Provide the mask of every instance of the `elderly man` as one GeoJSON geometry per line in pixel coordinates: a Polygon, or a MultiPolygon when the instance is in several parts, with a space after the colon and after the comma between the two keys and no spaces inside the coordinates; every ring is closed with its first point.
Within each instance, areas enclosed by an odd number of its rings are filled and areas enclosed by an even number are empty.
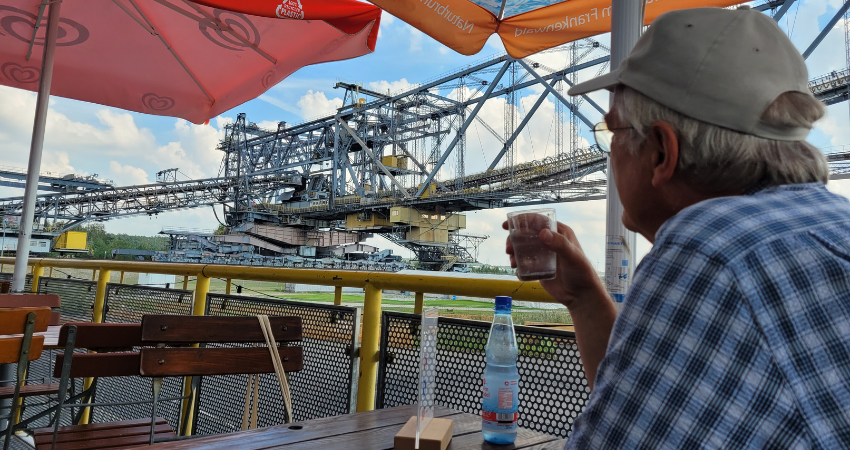
{"type": "Polygon", "coordinates": [[[570,228],[560,223],[557,234],[544,229],[539,238],[558,254],[557,279],[541,282],[547,291],[568,307],[574,321],[581,357],[593,394],[574,426],[567,448],[609,449],[614,448],[850,448],[850,202],[825,190],[828,174],[824,155],[804,140],[813,125],[824,113],[824,107],[808,92],[805,61],[771,18],[750,9],[729,10],[704,8],[667,13],[654,22],[618,71],[576,86],[569,93],[575,95],[605,88],[613,91],[613,107],[594,132],[601,150],[610,152],[610,167],[624,206],[623,224],[655,244],[637,268],[619,316],[570,228]]]}

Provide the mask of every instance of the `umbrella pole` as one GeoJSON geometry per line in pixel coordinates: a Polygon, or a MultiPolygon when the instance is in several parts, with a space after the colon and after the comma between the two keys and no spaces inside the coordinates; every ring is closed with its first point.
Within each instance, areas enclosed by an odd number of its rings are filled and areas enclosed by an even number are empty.
{"type": "MultiPolygon", "coordinates": [[[[636,237],[635,233],[627,230],[622,223],[623,209],[610,167],[609,159],[607,174],[607,190],[606,251],[605,278],[606,286],[614,301],[618,311],[630,284],[636,260],[635,255],[636,237]]],[[[612,0],[611,55],[611,71],[615,71],[622,61],[628,56],[641,34],[644,17],[644,1],[626,0],[612,0]]]]}
{"type": "Polygon", "coordinates": [[[24,288],[33,222],[35,205],[41,162],[53,68],[54,57],[60,12],[61,0],[51,0],[49,8],[48,23],[42,61],[42,65],[28,166],[23,205],[19,227],[19,231],[15,263],[11,289],[12,292],[23,292],[24,288]]]}

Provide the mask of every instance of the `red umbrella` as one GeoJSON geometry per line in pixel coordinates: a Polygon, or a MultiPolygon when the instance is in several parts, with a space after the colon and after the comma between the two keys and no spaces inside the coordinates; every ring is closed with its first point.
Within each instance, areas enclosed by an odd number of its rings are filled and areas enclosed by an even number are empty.
{"type": "MultiPolygon", "coordinates": [[[[611,31],[612,0],[369,0],[375,4],[461,54],[470,55],[479,52],[491,34],[497,33],[502,40],[509,55],[515,58],[521,58],[548,48],[579,39],[611,31]]],[[[645,23],[649,24],[657,16],[667,11],[704,6],[726,6],[741,3],[741,0],[632,0],[636,2],[646,1],[645,23]]]]}
{"type": "MultiPolygon", "coordinates": [[[[50,94],[146,113],[180,117],[198,124],[259,95],[301,67],[307,65],[362,56],[374,50],[381,10],[373,6],[353,0],[277,0],[264,17],[256,15],[265,11],[254,7],[261,2],[154,0],[65,0],[61,7],[55,57],[55,76],[50,94]]],[[[0,84],[30,90],[38,90],[45,26],[34,31],[34,25],[46,19],[41,0],[0,0],[0,84]]]]}
{"type": "MultiPolygon", "coordinates": [[[[274,2],[221,0],[197,2],[185,0],[0,0],[0,84],[39,92],[38,96],[18,243],[18,249],[28,249],[40,166],[49,94],[146,113],[180,117],[195,123],[201,123],[261,94],[296,70],[306,65],[361,56],[374,50],[381,11],[377,7],[354,0],[279,0],[274,2]]],[[[28,251],[18,251],[11,290],[20,292],[24,285],[28,251]]]]}

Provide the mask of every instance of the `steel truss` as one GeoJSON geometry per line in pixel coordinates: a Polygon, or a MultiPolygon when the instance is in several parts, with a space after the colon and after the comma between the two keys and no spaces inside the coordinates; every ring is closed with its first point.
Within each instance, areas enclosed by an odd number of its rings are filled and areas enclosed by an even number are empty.
{"type": "MultiPolygon", "coordinates": [[[[41,195],[36,206],[36,218],[68,221],[66,228],[82,222],[224,203],[226,224],[234,229],[251,222],[324,230],[344,230],[349,216],[387,218],[392,207],[401,206],[446,215],[491,208],[605,198],[605,157],[596,148],[581,146],[578,129],[594,125],[585,112],[605,110],[586,96],[572,100],[564,97],[564,88],[575,84],[578,71],[593,68],[603,73],[609,60],[608,49],[590,38],[519,60],[504,55],[475,63],[464,69],[418,85],[401,93],[383,93],[340,81],[335,87],[344,91],[344,104],[335,114],[293,126],[281,121],[275,130],[261,129],[241,113],[235,122],[226,126],[226,137],[217,148],[224,153],[219,177],[203,180],[177,181],[162,175],[163,182],[144,186],[115,187],[110,186],[41,195]],[[556,103],[556,154],[528,161],[519,161],[517,142],[546,100],[556,103]],[[481,141],[481,135],[495,139],[500,147],[481,165],[471,138],[481,141]],[[503,124],[482,118],[485,103],[502,101],[503,124]],[[531,91],[540,92],[527,111],[519,111],[521,94],[528,96],[531,91]],[[557,70],[547,55],[562,51],[564,67],[557,70]],[[570,135],[564,146],[565,122],[570,135]],[[476,162],[483,171],[469,170],[476,162]],[[570,120],[561,120],[564,109],[570,120]]],[[[418,258],[437,270],[449,270],[453,264],[474,261],[475,240],[453,230],[447,242],[427,244],[410,242],[398,224],[369,228],[416,252],[418,258]]],[[[829,104],[848,99],[848,77],[844,71],[813,79],[810,86],[815,95],[829,104]]],[[[772,0],[754,8],[763,11],[774,11],[778,21],[795,0],[772,0]]],[[[21,198],[0,199],[0,214],[20,215],[21,198]]],[[[830,156],[832,171],[837,174],[847,172],[844,154],[830,156]]],[[[816,38],[808,52],[820,42],[816,38]]]]}

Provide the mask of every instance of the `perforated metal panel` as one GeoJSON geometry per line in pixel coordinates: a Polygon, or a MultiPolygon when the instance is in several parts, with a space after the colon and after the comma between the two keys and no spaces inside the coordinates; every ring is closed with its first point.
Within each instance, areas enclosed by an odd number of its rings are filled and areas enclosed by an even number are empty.
{"type": "Polygon", "coordinates": [[[93,281],[59,278],[39,277],[38,293],[43,294],[56,294],[60,295],[61,301],[61,323],[64,324],[70,322],[91,322],[97,286],[97,282],[93,281]]]}
{"type": "MultiPolygon", "coordinates": [[[[516,333],[519,350],[518,369],[520,375],[519,410],[519,426],[566,438],[570,433],[573,421],[584,408],[590,393],[580,361],[574,333],[570,332],[531,327],[517,326],[516,333]]],[[[438,324],[436,399],[438,404],[474,414],[481,413],[481,380],[485,365],[485,348],[490,326],[487,322],[445,318],[440,318],[438,324]]],[[[421,318],[415,314],[384,312],[382,316],[381,355],[378,378],[377,407],[384,408],[417,403],[416,390],[419,361],[419,338],[421,318]]]]}
{"type": "MultiPolygon", "coordinates": [[[[104,323],[139,323],[144,314],[176,314],[191,315],[193,295],[191,291],[143,286],[115,284],[109,283],[107,287],[105,306],[104,323]]],[[[147,378],[129,377],[113,377],[98,379],[96,402],[118,402],[152,400],[152,380],[147,378]]],[[[92,416],[94,423],[150,417],[152,411],[150,404],[93,408],[92,416]]],[[[174,430],[178,430],[180,401],[158,403],[157,415],[166,419],[174,430]]],[[[182,396],[183,378],[172,377],[164,379],[161,398],[182,396]]]]}
{"type": "MultiPolygon", "coordinates": [[[[289,374],[294,419],[298,421],[331,416],[352,412],[354,393],[351,386],[358,372],[357,359],[350,356],[351,350],[357,343],[360,313],[357,308],[236,296],[209,294],[206,314],[214,316],[250,316],[260,314],[275,316],[297,316],[302,318],[303,341],[289,345],[302,345],[304,358],[303,370],[289,374]]],[[[196,434],[209,434],[233,432],[240,430],[247,384],[247,375],[205,377],[201,386],[196,428],[196,434]]],[[[265,374],[260,377],[259,427],[281,424],[285,420],[279,385],[273,374],[265,374]]]]}
{"type": "Polygon", "coordinates": [[[169,314],[188,315],[192,313],[193,297],[193,291],[178,289],[168,289],[155,287],[109,283],[107,287],[107,294],[104,318],[104,322],[121,323],[140,323],[143,315],[148,314],[169,314]]]}
{"type": "MultiPolygon", "coordinates": [[[[24,292],[32,292],[32,274],[26,275],[24,292]]],[[[0,273],[0,281],[12,281],[13,273],[0,273]]]]}

